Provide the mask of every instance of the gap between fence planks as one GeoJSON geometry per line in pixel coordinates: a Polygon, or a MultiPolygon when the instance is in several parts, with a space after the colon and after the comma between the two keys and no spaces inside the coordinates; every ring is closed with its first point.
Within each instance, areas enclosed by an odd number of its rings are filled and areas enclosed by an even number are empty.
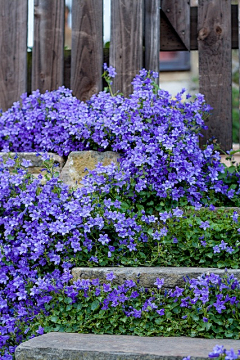
{"type": "Polygon", "coordinates": [[[4,111],[8,109],[13,103],[15,101],[19,100],[21,94],[27,90],[27,0],[18,0],[17,5],[15,0],[0,0],[0,49],[1,53],[0,70],[0,108],[4,111]]]}
{"type": "Polygon", "coordinates": [[[64,46],[64,0],[35,0],[34,5],[34,41],[32,63],[32,90],[40,89],[41,94],[47,90],[51,91],[63,85],[63,62],[64,52],[63,54],[64,46]]]}

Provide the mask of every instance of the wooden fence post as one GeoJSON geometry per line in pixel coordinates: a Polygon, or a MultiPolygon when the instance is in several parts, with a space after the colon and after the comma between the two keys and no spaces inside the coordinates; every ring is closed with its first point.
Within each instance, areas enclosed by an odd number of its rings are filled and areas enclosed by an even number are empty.
{"type": "Polygon", "coordinates": [[[210,128],[204,133],[204,137],[199,140],[202,145],[209,139],[214,136],[221,145],[221,148],[226,151],[232,149],[232,88],[231,69],[232,65],[231,58],[231,1],[227,0],[199,0],[198,13],[198,38],[199,60],[199,74],[200,92],[204,94],[206,102],[213,107],[209,120],[206,124],[210,128]]]}
{"type": "Polygon", "coordinates": [[[32,90],[40,89],[41,94],[47,90],[51,91],[63,85],[63,67],[64,35],[64,0],[35,0],[34,5],[34,41],[32,63],[32,90]]]}
{"type": "Polygon", "coordinates": [[[75,96],[84,101],[90,98],[93,94],[102,90],[102,86],[103,54],[103,0],[73,0],[72,11],[72,40],[71,63],[71,88],[75,96]]]}
{"type": "Polygon", "coordinates": [[[19,100],[21,94],[27,91],[27,15],[28,11],[27,0],[0,0],[0,47],[1,51],[0,72],[0,108],[4,111],[8,109],[15,101],[19,100]]]}
{"type": "Polygon", "coordinates": [[[124,0],[115,0],[111,2],[111,30],[110,53],[110,64],[116,69],[117,75],[113,82],[113,91],[115,92],[118,90],[126,96],[130,94],[132,90],[132,86],[131,83],[134,77],[142,67],[143,61],[143,15],[144,5],[143,0],[134,1],[124,0]]]}
{"type": "MultiPolygon", "coordinates": [[[[148,70],[152,70],[159,73],[159,63],[160,41],[160,0],[145,0],[145,68],[148,70]]],[[[157,84],[159,81],[157,78],[157,84]]]]}

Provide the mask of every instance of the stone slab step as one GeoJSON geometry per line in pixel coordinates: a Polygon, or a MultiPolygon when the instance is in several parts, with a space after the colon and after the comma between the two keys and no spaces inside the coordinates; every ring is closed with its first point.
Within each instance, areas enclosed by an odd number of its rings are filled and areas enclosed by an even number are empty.
{"type": "MultiPolygon", "coordinates": [[[[175,288],[175,286],[184,286],[184,277],[195,278],[202,275],[204,272],[205,274],[212,273],[221,275],[225,275],[225,270],[216,268],[180,267],[110,267],[101,267],[93,268],[81,267],[77,267],[72,269],[72,273],[74,280],[81,279],[93,279],[98,278],[102,281],[106,280],[106,275],[112,271],[116,277],[113,281],[113,284],[122,284],[125,280],[129,280],[131,279],[136,282],[139,280],[139,285],[146,287],[155,287],[154,283],[156,280],[156,278],[164,278],[165,282],[164,283],[164,288],[175,288]]],[[[234,274],[240,281],[240,269],[229,269],[227,273],[234,274]]]]}
{"type": "Polygon", "coordinates": [[[181,360],[187,356],[191,356],[191,359],[208,359],[208,355],[213,349],[214,345],[223,345],[227,350],[234,349],[235,353],[240,349],[240,340],[191,338],[185,337],[171,337],[167,338],[161,337],[144,337],[117,335],[74,334],[72,333],[48,333],[25,342],[16,348],[15,355],[17,360],[123,360],[127,359],[136,360],[181,360]]]}

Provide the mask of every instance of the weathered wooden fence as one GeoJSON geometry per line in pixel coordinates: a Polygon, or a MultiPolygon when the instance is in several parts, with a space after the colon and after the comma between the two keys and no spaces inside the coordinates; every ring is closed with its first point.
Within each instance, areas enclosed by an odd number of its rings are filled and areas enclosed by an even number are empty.
{"type": "MultiPolygon", "coordinates": [[[[199,70],[200,92],[204,94],[207,102],[214,108],[208,122],[209,129],[205,134],[203,142],[214,135],[226,151],[232,147],[231,90],[231,49],[239,49],[239,24],[238,5],[231,5],[231,0],[198,0],[198,7],[190,7],[190,0],[113,0],[111,7],[111,41],[109,55],[109,64],[115,67],[118,74],[113,84],[115,90],[119,90],[127,96],[131,90],[131,80],[142,67],[159,72],[159,51],[189,51],[199,49],[199,70]]],[[[35,0],[34,9],[34,43],[31,62],[31,71],[29,71],[27,52],[27,0],[0,0],[0,49],[1,53],[0,64],[0,107],[5,110],[24,93],[31,82],[31,90],[38,89],[42,92],[55,89],[64,84],[72,89],[74,95],[83,100],[87,99],[94,93],[102,89],[103,41],[103,0],[73,0],[72,11],[72,52],[64,52],[64,0],[35,0]]]]}

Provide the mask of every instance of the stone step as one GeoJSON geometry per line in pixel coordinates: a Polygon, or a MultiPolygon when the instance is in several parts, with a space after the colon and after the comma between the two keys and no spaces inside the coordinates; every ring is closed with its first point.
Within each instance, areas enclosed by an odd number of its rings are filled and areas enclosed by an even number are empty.
{"type": "MultiPolygon", "coordinates": [[[[132,279],[133,281],[138,282],[140,286],[149,287],[155,287],[154,283],[156,280],[156,278],[164,278],[165,282],[163,287],[168,288],[175,288],[175,286],[184,286],[184,277],[195,278],[204,274],[212,273],[220,275],[224,275],[226,271],[224,269],[212,268],[184,267],[99,267],[93,268],[81,267],[77,267],[72,269],[73,280],[82,279],[92,279],[99,278],[100,281],[106,281],[106,275],[113,272],[116,277],[112,283],[115,284],[121,284],[126,280],[132,279]]],[[[234,274],[240,281],[240,269],[229,269],[227,273],[234,274]]]]}
{"type": "Polygon", "coordinates": [[[223,345],[227,350],[234,349],[235,353],[240,349],[240,340],[191,338],[185,337],[143,337],[119,335],[101,335],[89,334],[59,333],[49,333],[32,339],[23,343],[17,347],[15,352],[16,360],[123,360],[127,359],[136,360],[182,360],[184,357],[191,356],[191,359],[208,359],[208,355],[213,349],[214,345],[223,345]]]}

